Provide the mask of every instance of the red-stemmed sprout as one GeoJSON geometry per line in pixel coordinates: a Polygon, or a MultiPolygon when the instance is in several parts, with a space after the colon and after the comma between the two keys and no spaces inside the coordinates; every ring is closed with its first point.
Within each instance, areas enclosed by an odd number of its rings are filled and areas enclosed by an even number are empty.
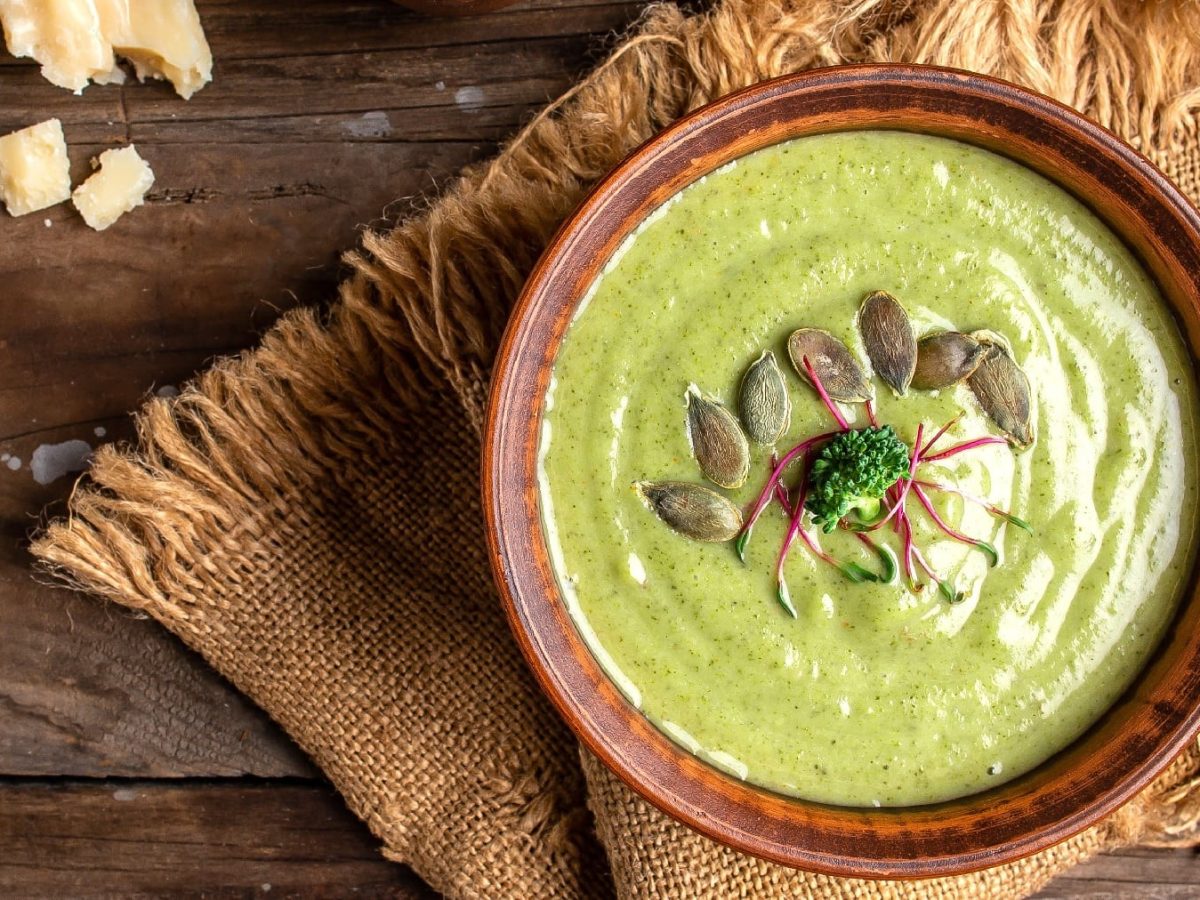
{"type": "MultiPolygon", "coordinates": [[[[778,462],[773,464],[771,474],[759,494],[736,539],[735,546],[739,557],[744,563],[746,548],[754,526],[776,491],[777,487],[782,487],[780,479],[788,466],[799,457],[804,456],[836,435],[839,432],[827,432],[797,444],[786,453],[778,462]]],[[[790,515],[790,502],[787,508],[790,515]]],[[[787,501],[786,490],[784,500],[787,501]]]]}
{"type": "MultiPolygon", "coordinates": [[[[792,617],[798,616],[783,573],[791,548],[798,537],[815,557],[841,571],[850,581],[891,583],[897,575],[897,558],[891,548],[869,536],[890,523],[901,542],[900,566],[909,589],[919,593],[924,587],[917,572],[919,568],[951,604],[961,602],[965,595],[933,568],[917,545],[907,508],[908,496],[914,496],[936,526],[950,538],[985,553],[993,567],[999,563],[999,554],[991,543],[960,533],[943,519],[925,491],[929,490],[955,493],[984,507],[991,514],[1033,533],[1027,522],[987,501],[956,488],[917,478],[920,465],[942,461],[984,446],[1009,443],[1002,437],[987,436],[965,441],[934,453],[937,444],[961,418],[961,414],[949,420],[926,442],[924,424],[919,424],[910,454],[909,471],[888,489],[882,499],[888,512],[877,521],[866,524],[844,518],[837,525],[851,534],[881,562],[882,574],[875,574],[857,563],[840,561],[822,548],[815,534],[803,526],[812,462],[823,446],[843,431],[851,430],[848,422],[833,401],[807,357],[802,362],[813,387],[840,430],[827,432],[795,445],[782,458],[770,457],[771,473],[755,501],[735,544],[743,562],[751,531],[767,505],[775,501],[788,517],[788,528],[776,560],[777,600],[792,617]],[[804,464],[794,503],[782,479],[787,467],[798,459],[804,464]]],[[[880,427],[872,402],[865,401],[865,411],[872,428],[880,427]]]]}
{"type": "Polygon", "coordinates": [[[947,535],[954,540],[973,547],[988,556],[992,568],[999,563],[999,555],[995,548],[988,542],[970,537],[956,530],[945,522],[921,487],[914,484],[912,488],[912,492],[935,524],[947,535]]]}
{"type": "Polygon", "coordinates": [[[953,584],[939,575],[929,564],[920,550],[914,546],[912,551],[918,563],[932,581],[936,583],[944,597],[951,603],[960,603],[965,599],[965,595],[956,589],[953,584]]]}
{"type": "Polygon", "coordinates": [[[983,498],[960,489],[939,483],[918,479],[914,484],[926,490],[955,494],[965,500],[976,504],[982,507],[993,516],[1006,521],[1022,529],[1032,535],[1033,531],[1032,526],[1024,520],[983,498]]]}
{"type": "Polygon", "coordinates": [[[858,583],[879,581],[877,576],[855,562],[840,562],[822,549],[814,536],[802,524],[807,499],[811,460],[807,456],[805,468],[796,503],[792,509],[790,523],[778,556],[776,565],[777,597],[780,604],[793,618],[797,617],[797,612],[791,600],[784,573],[784,566],[792,544],[798,535],[812,554],[819,559],[836,568],[852,581],[858,583]]]}
{"type": "Polygon", "coordinates": [[[911,524],[906,515],[897,520],[897,528],[902,540],[902,560],[904,575],[909,588],[916,593],[923,589],[923,585],[917,580],[913,564],[915,549],[911,524]]]}
{"type": "Polygon", "coordinates": [[[868,421],[872,427],[878,428],[879,424],[873,402],[869,397],[864,403],[864,406],[868,421]]]}
{"type": "Polygon", "coordinates": [[[849,431],[849,424],[826,390],[821,380],[817,375],[808,357],[804,355],[802,362],[813,386],[831,415],[837,422],[843,431],[849,431]]]}
{"type": "Polygon", "coordinates": [[[924,458],[924,462],[936,462],[951,458],[961,453],[988,445],[1009,445],[1008,439],[995,436],[985,436],[960,443],[945,450],[924,458]]]}
{"type": "Polygon", "coordinates": [[[859,532],[854,532],[855,537],[870,551],[878,557],[883,568],[882,574],[876,577],[878,582],[889,584],[895,580],[897,571],[897,562],[894,552],[887,545],[876,543],[869,535],[859,532]]]}
{"type": "Polygon", "coordinates": [[[933,449],[938,442],[962,417],[962,413],[960,413],[946,422],[921,449],[921,456],[927,459],[932,453],[933,449]]]}

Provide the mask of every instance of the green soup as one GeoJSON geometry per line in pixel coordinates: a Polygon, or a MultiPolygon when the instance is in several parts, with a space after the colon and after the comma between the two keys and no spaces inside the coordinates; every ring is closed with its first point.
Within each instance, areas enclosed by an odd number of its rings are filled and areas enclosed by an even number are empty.
{"type": "MultiPolygon", "coordinates": [[[[655,212],[611,260],[583,303],[560,350],[546,402],[539,470],[543,521],[563,596],[591,651],[631,702],[673,740],[730,774],[787,794],[843,805],[911,805],[949,799],[1000,784],[1032,768],[1076,738],[1120,695],[1150,656],[1188,579],[1196,527],[1195,387],[1186,347],[1155,286],[1125,246],[1083,205],[1044,178],[1005,158],[953,141],[893,132],[857,132],[800,139],[756,152],[693,184],[655,212]],[[1033,537],[950,493],[934,496],[941,514],[963,532],[991,541],[1002,555],[998,567],[970,547],[944,539],[918,507],[911,516],[930,563],[966,594],[952,605],[935,589],[910,590],[903,584],[854,584],[797,546],[785,568],[798,619],[775,603],[774,559],[788,523],[774,508],[759,521],[744,565],[729,544],[694,543],[666,527],[631,487],[643,479],[702,482],[685,431],[685,390],[692,381],[734,409],[740,376],[765,348],[773,349],[785,369],[794,410],[780,449],[830,428],[828,413],[787,364],[786,337],[799,326],[823,327],[845,341],[865,364],[854,316],[866,292],[889,290],[906,306],[918,335],[940,329],[989,329],[1004,335],[1032,384],[1037,441],[1025,452],[994,445],[937,464],[932,473],[1029,521],[1033,537]]],[[[878,415],[911,444],[919,422],[932,429],[963,411],[951,440],[997,433],[965,385],[897,398],[876,379],[878,415]]],[[[740,505],[750,504],[768,472],[767,450],[756,448],[748,484],[725,494],[740,505]]],[[[833,533],[822,540],[833,554],[871,566],[873,558],[847,533],[833,533]]],[[[861,406],[845,411],[864,425],[861,406]]]]}

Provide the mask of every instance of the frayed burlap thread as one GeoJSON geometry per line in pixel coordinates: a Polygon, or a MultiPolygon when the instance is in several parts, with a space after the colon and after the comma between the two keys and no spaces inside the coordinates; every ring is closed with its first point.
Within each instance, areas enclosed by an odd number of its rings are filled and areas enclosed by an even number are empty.
{"type": "Polygon", "coordinates": [[[477,492],[478,439],[454,396],[431,394],[418,401],[409,382],[391,383],[388,372],[399,365],[361,320],[337,309],[326,323],[307,311],[287,317],[253,353],[221,363],[171,401],[155,400],[140,415],[137,455],[105,446],[97,454],[90,487],[74,494],[69,522],[52,527],[38,549],[61,572],[97,594],[152,614],[284,725],[382,841],[388,857],[410,863],[438,890],[453,897],[606,897],[612,893],[603,854],[592,837],[574,743],[540,697],[508,633],[491,582],[480,532],[477,492]],[[55,543],[71,538],[70,556],[55,543]]]}
{"type": "Polygon", "coordinates": [[[1097,851],[1140,841],[1170,845],[1193,842],[1200,809],[1200,756],[1191,750],[1141,796],[1106,822],[1032,859],[963,878],[918,883],[860,882],[795,872],[720,848],[648,807],[588,756],[580,767],[573,741],[537,692],[504,625],[485,560],[476,485],[480,428],[491,362],[512,303],[547,239],[593,183],[631,149],[680,115],[737,88],[787,72],[845,62],[893,60],[951,65],[1009,78],[1074,105],[1144,150],[1194,198],[1200,196],[1200,3],[1111,0],[728,0],[690,16],[671,5],[655,5],[594,73],[537,116],[493,161],[471,169],[440,198],[390,232],[368,234],[328,316],[301,309],[284,317],[256,350],[214,366],[174,400],[154,399],[139,415],[136,445],[101,449],[65,520],[51,524],[33,550],[71,584],[153,615],[276,718],[321,767],[383,842],[388,857],[409,863],[436,888],[454,897],[682,896],[909,897],[1020,896],[1097,851]]]}

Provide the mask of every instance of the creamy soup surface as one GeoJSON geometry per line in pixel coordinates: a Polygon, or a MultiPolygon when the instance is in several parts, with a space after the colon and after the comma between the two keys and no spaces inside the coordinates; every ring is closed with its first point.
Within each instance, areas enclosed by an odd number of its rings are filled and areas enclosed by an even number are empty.
{"type": "MultiPolygon", "coordinates": [[[[1151,655],[1189,578],[1197,520],[1194,380],[1184,340],[1156,288],[1129,250],[1081,203],[1036,173],[988,151],[944,139],[893,132],[858,132],[797,139],[749,155],[687,188],[650,216],[607,265],[565,336],[547,397],[538,465],[542,517],[556,573],[571,615],[595,656],[629,700],[674,741],[730,774],[790,795],[842,805],[913,805],[953,798],[998,785],[1034,767],[1077,737],[1121,694],[1151,655]],[[704,482],[691,455],[685,427],[685,389],[693,382],[735,410],[739,379],[765,347],[774,350],[786,374],[793,410],[780,450],[831,427],[828,413],[787,362],[786,336],[807,325],[841,337],[866,365],[854,318],[864,294],[887,289],[905,305],[918,336],[937,330],[989,329],[1006,337],[1033,387],[1036,442],[1024,452],[993,445],[929,467],[924,476],[949,481],[1029,521],[1034,537],[951,494],[934,495],[941,514],[962,531],[995,544],[1002,562],[942,537],[919,508],[910,514],[930,562],[966,595],[952,605],[935,589],[911,590],[903,584],[854,584],[797,546],[785,567],[797,619],[775,602],[774,559],[788,523],[777,508],[762,516],[743,565],[730,544],[695,543],[671,530],[651,512],[631,485],[645,479],[704,482]]],[[[964,385],[897,398],[876,378],[877,414],[907,441],[963,412],[950,440],[998,433],[964,385]]],[[[768,472],[768,449],[754,448],[749,482],[726,495],[741,507],[751,503],[768,472]]],[[[836,532],[821,539],[834,555],[870,566],[873,559],[850,535],[836,532]]],[[[866,425],[861,407],[846,406],[852,424],[866,425]]]]}

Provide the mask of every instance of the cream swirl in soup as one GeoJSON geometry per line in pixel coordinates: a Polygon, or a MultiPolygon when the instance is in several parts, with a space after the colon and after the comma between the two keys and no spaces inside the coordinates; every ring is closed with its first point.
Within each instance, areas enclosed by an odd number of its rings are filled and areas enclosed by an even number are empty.
{"type": "MultiPolygon", "coordinates": [[[[598,660],[631,702],[674,741],[733,775],[787,794],[842,805],[913,805],[954,798],[999,784],[1034,767],[1076,738],[1114,702],[1152,655],[1190,575],[1197,522],[1194,377],[1188,352],[1170,312],[1132,253],[1079,201],[1026,167],[979,148],[943,139],[893,132],[856,132],[798,139],[753,153],[688,187],[649,217],[607,265],[574,319],[559,352],[546,402],[539,461],[541,510],[557,578],[573,619],[598,660]],[[775,603],[774,559],[788,522],[773,508],[759,520],[744,564],[730,545],[692,542],[657,519],[631,485],[648,478],[701,483],[685,427],[685,391],[693,382],[735,410],[739,379],[766,347],[784,367],[792,410],[780,449],[831,427],[827,411],[786,362],[786,337],[801,325],[826,329],[866,362],[854,317],[865,294],[880,288],[902,300],[918,336],[946,329],[986,329],[1003,335],[1030,382],[1035,443],[1025,450],[995,444],[928,466],[928,473],[1026,519],[1033,537],[953,493],[932,495],[939,513],[956,528],[992,543],[1000,563],[949,539],[918,511],[911,518],[931,566],[953,579],[964,599],[952,604],[935,589],[914,590],[903,582],[855,584],[803,551],[790,553],[785,572],[797,618],[775,603]]],[[[998,433],[965,384],[898,397],[876,380],[876,411],[907,443],[962,412],[950,440],[998,433]]],[[[767,473],[767,456],[756,449],[748,482],[723,494],[741,508],[750,504],[767,473]]],[[[849,533],[821,535],[829,552],[869,566],[870,555],[849,533]]],[[[866,424],[861,406],[847,405],[853,424],[866,424]]]]}

